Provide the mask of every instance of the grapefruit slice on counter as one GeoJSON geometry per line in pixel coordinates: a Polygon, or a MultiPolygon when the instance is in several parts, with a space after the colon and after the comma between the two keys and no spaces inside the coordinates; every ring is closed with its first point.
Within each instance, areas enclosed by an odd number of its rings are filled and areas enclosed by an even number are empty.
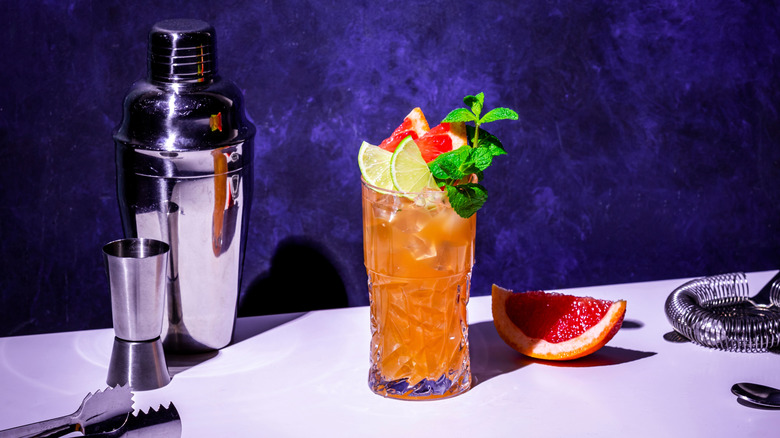
{"type": "Polygon", "coordinates": [[[399,143],[404,139],[409,136],[416,140],[429,131],[429,125],[421,109],[418,107],[412,110],[404,119],[402,123],[394,130],[391,136],[382,141],[378,146],[383,149],[394,152],[399,143]]]}
{"type": "Polygon", "coordinates": [[[626,300],[613,301],[538,291],[516,293],[493,284],[492,293],[492,309],[494,324],[500,337],[515,350],[530,357],[549,360],[571,360],[591,354],[601,348],[615,335],[622,325],[626,308],[626,300]]]}

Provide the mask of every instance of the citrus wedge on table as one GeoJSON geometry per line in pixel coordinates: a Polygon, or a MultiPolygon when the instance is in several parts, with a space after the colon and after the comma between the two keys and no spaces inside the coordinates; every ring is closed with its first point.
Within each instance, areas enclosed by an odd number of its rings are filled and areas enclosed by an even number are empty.
{"type": "Polygon", "coordinates": [[[422,157],[414,139],[410,135],[400,142],[395,151],[392,155],[390,165],[390,172],[393,184],[398,191],[407,192],[420,192],[427,188],[438,190],[438,187],[428,166],[422,157]]]}
{"type": "Polygon", "coordinates": [[[579,358],[595,352],[607,343],[615,335],[622,325],[626,308],[626,300],[613,301],[538,291],[518,293],[493,285],[492,292],[492,309],[494,324],[500,337],[511,347],[522,354],[535,358],[551,360],[569,360],[579,358]]]}
{"type": "Polygon", "coordinates": [[[418,107],[412,110],[404,119],[402,123],[395,129],[391,135],[380,143],[377,147],[393,152],[403,139],[410,136],[414,139],[422,137],[429,129],[428,123],[421,109],[418,107]]]}
{"type": "Polygon", "coordinates": [[[467,144],[467,133],[465,123],[461,122],[453,123],[442,123],[433,128],[416,140],[417,145],[425,162],[428,163],[432,161],[440,154],[454,150],[467,144]]]}
{"type": "Polygon", "coordinates": [[[377,187],[391,190],[394,188],[390,170],[390,163],[393,154],[386,150],[370,144],[364,141],[360,148],[358,156],[359,168],[364,179],[370,184],[377,187]]]}

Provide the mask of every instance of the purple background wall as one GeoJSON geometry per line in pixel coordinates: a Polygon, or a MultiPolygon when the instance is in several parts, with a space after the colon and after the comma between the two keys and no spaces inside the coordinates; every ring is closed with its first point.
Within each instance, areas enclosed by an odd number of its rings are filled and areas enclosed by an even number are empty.
{"type": "Polygon", "coordinates": [[[366,2],[362,1],[41,1],[2,1],[0,91],[0,336],[111,326],[109,297],[100,252],[101,245],[122,235],[116,198],[112,131],[120,119],[122,97],[131,83],[145,74],[146,34],[153,23],[164,18],[193,17],[207,20],[217,28],[221,73],[244,89],[249,115],[257,126],[254,199],[242,290],[242,314],[302,310],[301,306],[366,305],[357,150],[362,140],[378,143],[416,106],[421,106],[434,125],[467,94],[485,91],[488,105],[517,109],[521,122],[497,122],[492,130],[510,151],[486,175],[491,198],[479,215],[473,295],[488,295],[491,282],[515,289],[547,289],[780,268],[780,72],[780,12],[770,1],[499,1],[495,0],[366,2]],[[301,273],[316,270],[321,282],[301,273]]]}

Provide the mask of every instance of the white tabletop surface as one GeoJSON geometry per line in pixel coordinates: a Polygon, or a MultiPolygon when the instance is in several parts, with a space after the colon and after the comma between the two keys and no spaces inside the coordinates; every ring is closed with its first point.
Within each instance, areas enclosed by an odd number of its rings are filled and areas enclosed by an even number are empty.
{"type": "MultiPolygon", "coordinates": [[[[688,279],[570,289],[561,292],[607,299],[626,299],[628,303],[624,326],[604,349],[577,361],[556,363],[530,360],[511,350],[499,339],[492,322],[489,297],[474,297],[468,305],[472,370],[476,383],[469,392],[449,399],[419,403],[381,398],[368,390],[369,312],[367,307],[239,319],[234,343],[215,354],[169,362],[174,378],[161,390],[134,393],[135,409],[144,409],[173,401],[181,415],[184,437],[383,437],[562,437],[642,436],[653,437],[739,437],[780,436],[780,410],[750,408],[738,402],[729,389],[736,382],[753,382],[780,387],[780,355],[773,353],[753,354],[724,352],[664,339],[672,329],[662,309],[667,295],[688,279]]],[[[87,393],[104,387],[113,338],[112,329],[0,338],[0,430],[73,412],[87,393]]],[[[756,293],[776,272],[748,273],[751,293],[756,293]]]]}

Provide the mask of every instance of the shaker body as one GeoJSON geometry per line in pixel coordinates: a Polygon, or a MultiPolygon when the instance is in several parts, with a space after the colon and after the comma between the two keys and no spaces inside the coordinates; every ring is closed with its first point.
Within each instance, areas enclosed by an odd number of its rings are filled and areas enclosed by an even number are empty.
{"type": "Polygon", "coordinates": [[[118,190],[123,227],[126,236],[158,239],[170,244],[165,311],[162,332],[163,345],[167,351],[184,352],[197,352],[219,349],[229,344],[232,340],[241,275],[248,215],[251,203],[252,167],[247,165],[227,171],[227,162],[245,154],[252,146],[251,140],[211,150],[176,153],[172,159],[169,153],[144,150],[117,143],[118,152],[123,158],[122,162],[137,162],[140,154],[145,162],[152,156],[158,156],[161,164],[182,165],[190,169],[211,162],[213,166],[205,165],[198,176],[180,177],[165,177],[141,174],[131,166],[118,169],[118,190]]]}
{"type": "Polygon", "coordinates": [[[166,300],[162,336],[165,351],[192,353],[219,349],[231,343],[235,322],[248,220],[252,197],[252,165],[255,128],[245,117],[242,94],[236,85],[219,77],[216,72],[215,33],[213,27],[199,20],[166,20],[155,25],[150,33],[148,76],[133,85],[125,96],[122,121],[114,133],[119,207],[125,236],[156,239],[170,244],[166,300]]]}

